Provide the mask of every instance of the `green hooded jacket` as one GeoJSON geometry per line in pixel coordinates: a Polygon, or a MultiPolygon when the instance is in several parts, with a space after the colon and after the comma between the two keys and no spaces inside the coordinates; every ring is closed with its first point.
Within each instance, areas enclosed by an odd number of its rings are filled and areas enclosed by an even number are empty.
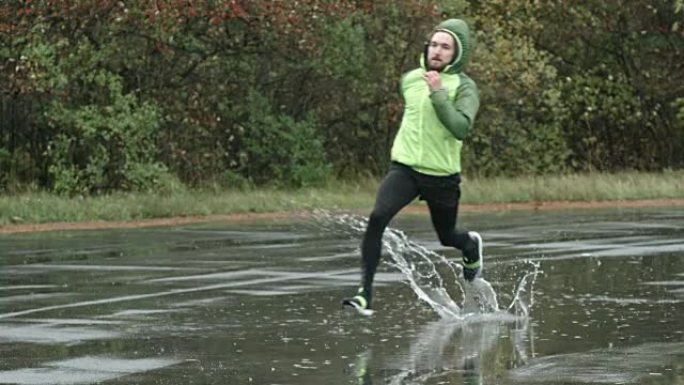
{"type": "Polygon", "coordinates": [[[401,92],[405,105],[402,121],[391,151],[391,160],[408,166],[421,173],[436,176],[443,176],[461,173],[460,153],[463,139],[470,133],[479,105],[479,95],[475,82],[462,72],[471,51],[471,44],[468,26],[462,19],[450,19],[440,23],[433,32],[443,31],[451,34],[456,43],[455,59],[439,73],[443,88],[431,93],[423,76],[427,70],[427,47],[421,58],[420,67],[405,74],[401,81],[401,92]]]}

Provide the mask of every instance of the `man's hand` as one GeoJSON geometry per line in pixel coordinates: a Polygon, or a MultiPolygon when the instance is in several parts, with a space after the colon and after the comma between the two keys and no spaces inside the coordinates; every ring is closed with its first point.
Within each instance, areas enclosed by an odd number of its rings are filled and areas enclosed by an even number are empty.
{"type": "Polygon", "coordinates": [[[436,71],[427,71],[423,76],[424,79],[428,85],[429,88],[431,92],[433,92],[437,91],[442,88],[442,84],[440,76],[438,72],[436,71]]]}

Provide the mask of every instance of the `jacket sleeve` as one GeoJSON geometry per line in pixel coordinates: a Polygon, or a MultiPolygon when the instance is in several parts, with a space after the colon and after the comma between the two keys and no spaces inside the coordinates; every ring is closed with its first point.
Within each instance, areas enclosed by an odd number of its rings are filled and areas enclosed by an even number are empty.
{"type": "Polygon", "coordinates": [[[461,82],[456,93],[456,97],[454,101],[450,103],[447,89],[442,89],[431,93],[430,97],[437,116],[441,123],[459,140],[464,140],[469,133],[473,125],[479,106],[479,93],[475,82],[467,76],[461,76],[461,82]]]}

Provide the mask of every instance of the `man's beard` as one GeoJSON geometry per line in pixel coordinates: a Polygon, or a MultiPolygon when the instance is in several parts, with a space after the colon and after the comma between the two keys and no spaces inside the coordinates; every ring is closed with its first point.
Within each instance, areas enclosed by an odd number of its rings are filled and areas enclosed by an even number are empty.
{"type": "Polygon", "coordinates": [[[444,61],[434,62],[431,59],[428,63],[428,66],[429,70],[436,71],[438,72],[444,69],[448,64],[443,62],[444,61]]]}

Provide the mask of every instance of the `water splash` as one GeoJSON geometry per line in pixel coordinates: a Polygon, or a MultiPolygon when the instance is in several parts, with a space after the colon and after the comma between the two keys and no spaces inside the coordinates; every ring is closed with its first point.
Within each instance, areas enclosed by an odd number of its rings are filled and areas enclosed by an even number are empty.
{"type": "Polygon", "coordinates": [[[540,267],[540,263],[527,260],[526,262],[530,269],[519,280],[516,288],[513,294],[513,299],[507,309],[508,311],[520,316],[527,317],[534,303],[534,285],[536,281],[537,275],[541,272],[540,267]]]}
{"type": "MultiPolygon", "coordinates": [[[[495,313],[503,311],[522,317],[527,317],[533,303],[533,287],[540,270],[539,263],[527,262],[522,276],[517,280],[511,303],[505,308],[500,308],[495,290],[489,282],[481,278],[468,282],[462,278],[462,266],[455,262],[410,240],[402,231],[388,227],[384,232],[382,242],[383,250],[390,258],[382,258],[385,262],[402,272],[408,284],[418,297],[432,308],[441,318],[452,319],[464,319],[478,315],[495,313]]],[[[338,214],[323,210],[316,210],[313,214],[319,228],[356,237],[362,236],[367,226],[367,219],[351,214],[338,214]]]]}

